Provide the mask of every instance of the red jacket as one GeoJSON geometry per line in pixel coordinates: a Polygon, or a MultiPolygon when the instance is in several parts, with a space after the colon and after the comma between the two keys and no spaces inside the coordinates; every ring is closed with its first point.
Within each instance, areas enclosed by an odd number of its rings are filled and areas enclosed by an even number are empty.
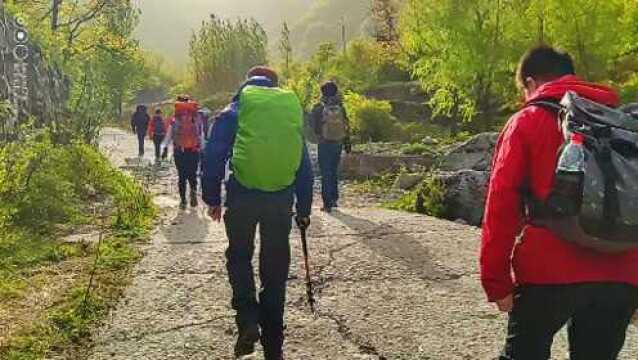
{"type": "MultiPolygon", "coordinates": [[[[539,199],[547,199],[553,183],[558,151],[563,142],[563,137],[557,123],[556,115],[548,110],[534,106],[529,106],[520,111],[509,120],[499,137],[493,161],[492,175],[489,187],[483,229],[480,259],[481,281],[490,301],[500,300],[512,293],[515,285],[570,284],[588,282],[620,282],[638,286],[638,250],[614,255],[598,253],[561,240],[548,230],[530,225],[523,216],[522,191],[527,188],[539,199]],[[522,237],[516,241],[522,230],[522,237]]],[[[568,90],[574,91],[580,95],[609,106],[618,106],[620,97],[611,89],[603,86],[587,83],[574,76],[567,76],[541,86],[526,102],[544,99],[560,100],[568,90]]]]}

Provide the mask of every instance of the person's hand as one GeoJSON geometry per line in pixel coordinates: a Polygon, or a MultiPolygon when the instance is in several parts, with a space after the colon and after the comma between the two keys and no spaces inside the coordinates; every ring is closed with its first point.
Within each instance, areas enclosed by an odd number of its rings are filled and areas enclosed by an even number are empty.
{"type": "Polygon", "coordinates": [[[298,217],[295,219],[299,228],[303,229],[307,229],[310,225],[311,221],[309,217],[298,217]]]}
{"type": "Polygon", "coordinates": [[[222,207],[220,206],[213,206],[208,208],[208,215],[212,220],[216,222],[220,222],[221,221],[222,213],[222,207]]]}
{"type": "Polygon", "coordinates": [[[500,300],[497,300],[496,303],[497,306],[500,312],[508,313],[512,311],[514,302],[513,294],[509,294],[508,296],[500,300]]]}

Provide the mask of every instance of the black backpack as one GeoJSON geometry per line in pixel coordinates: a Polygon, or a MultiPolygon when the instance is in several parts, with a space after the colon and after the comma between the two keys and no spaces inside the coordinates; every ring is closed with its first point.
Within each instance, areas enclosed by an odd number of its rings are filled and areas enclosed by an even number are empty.
{"type": "Polygon", "coordinates": [[[166,130],[164,125],[164,121],[161,116],[155,116],[153,119],[155,132],[154,136],[158,137],[162,137],[166,135],[166,130]]]}
{"type": "MultiPolygon", "coordinates": [[[[582,186],[582,205],[577,216],[567,216],[561,213],[560,207],[555,204],[555,196],[551,193],[547,201],[539,201],[526,195],[526,206],[527,214],[533,224],[547,228],[562,239],[598,251],[612,253],[638,248],[638,114],[636,105],[629,105],[619,109],[610,108],[581,97],[573,92],[568,92],[560,103],[549,101],[537,101],[528,105],[542,107],[558,114],[558,120],[566,139],[570,139],[569,134],[579,133],[585,136],[585,174],[582,186]]],[[[562,153],[564,145],[558,155],[562,153]]]]}

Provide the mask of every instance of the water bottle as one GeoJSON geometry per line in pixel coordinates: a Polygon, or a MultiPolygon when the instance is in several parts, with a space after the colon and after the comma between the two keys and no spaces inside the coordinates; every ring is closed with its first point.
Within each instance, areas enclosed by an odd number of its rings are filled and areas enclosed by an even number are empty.
{"type": "Polygon", "coordinates": [[[580,212],[582,206],[584,177],[585,173],[585,158],[584,143],[585,139],[582,134],[574,133],[571,137],[570,141],[563,150],[559,159],[555,177],[554,187],[550,201],[553,208],[559,215],[566,216],[577,216],[580,212]]]}

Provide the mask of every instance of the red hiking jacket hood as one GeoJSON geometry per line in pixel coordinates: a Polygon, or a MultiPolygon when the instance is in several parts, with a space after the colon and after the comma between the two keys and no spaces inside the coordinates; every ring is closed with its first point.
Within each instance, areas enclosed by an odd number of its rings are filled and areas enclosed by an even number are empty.
{"type": "Polygon", "coordinates": [[[545,99],[551,99],[560,101],[568,91],[573,91],[582,96],[599,103],[612,107],[616,107],[620,104],[620,99],[617,93],[612,89],[603,85],[585,82],[573,75],[569,75],[552,82],[547,83],[538,88],[536,92],[527,100],[527,103],[534,101],[545,99]]]}
{"type": "MultiPolygon", "coordinates": [[[[620,282],[638,286],[638,250],[612,255],[600,253],[563,241],[546,229],[529,225],[523,215],[522,193],[529,190],[535,198],[546,199],[551,191],[559,149],[564,141],[554,113],[540,107],[527,105],[508,121],[501,134],[495,151],[484,219],[480,259],[481,280],[489,301],[501,300],[513,292],[515,285],[545,285],[572,284],[588,282],[620,282]],[[520,241],[515,241],[521,233],[520,241]]],[[[545,84],[526,100],[527,104],[539,100],[561,100],[567,91],[573,91],[591,100],[613,107],[619,106],[619,97],[615,91],[605,86],[585,82],[574,76],[566,76],[555,81],[545,84]]]]}

